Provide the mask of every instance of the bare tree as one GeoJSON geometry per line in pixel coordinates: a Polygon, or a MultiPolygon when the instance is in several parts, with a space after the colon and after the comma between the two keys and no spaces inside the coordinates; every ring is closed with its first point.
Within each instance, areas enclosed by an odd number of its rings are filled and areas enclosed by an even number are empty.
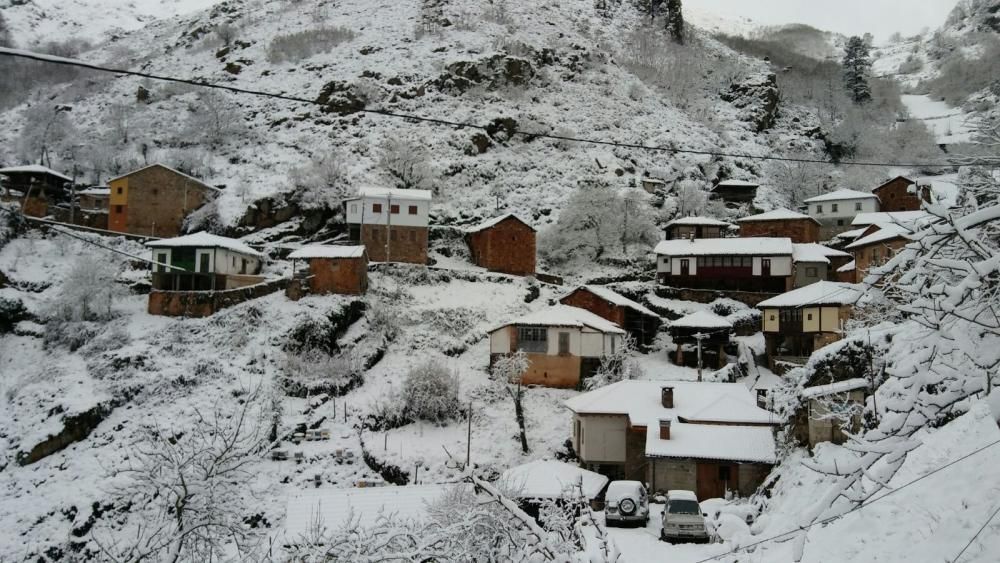
{"type": "Polygon", "coordinates": [[[101,548],[103,556],[113,561],[131,561],[152,560],[169,561],[214,560],[235,550],[241,558],[247,557],[256,547],[259,534],[244,521],[251,507],[245,500],[247,487],[266,444],[267,412],[259,387],[238,398],[240,405],[232,409],[226,404],[234,399],[229,396],[220,397],[211,413],[195,412],[194,425],[180,429],[171,429],[155,426],[145,428],[138,442],[131,446],[125,467],[113,469],[110,476],[116,484],[113,494],[119,506],[131,506],[137,521],[118,534],[119,541],[111,538],[109,530],[94,531],[93,536],[101,548]]]}
{"type": "Polygon", "coordinates": [[[121,144],[126,145],[129,143],[130,121],[132,111],[130,106],[120,103],[114,103],[108,109],[104,117],[105,124],[111,131],[115,139],[121,144]]]}
{"type": "Polygon", "coordinates": [[[642,374],[642,369],[635,357],[636,349],[636,340],[631,334],[625,334],[622,343],[614,352],[602,356],[600,365],[595,374],[584,382],[585,388],[589,390],[596,389],[623,380],[640,378],[642,374]]]}
{"type": "Polygon", "coordinates": [[[396,138],[390,138],[383,144],[379,162],[381,166],[392,178],[397,188],[404,189],[430,189],[432,184],[432,173],[429,161],[429,154],[423,147],[408,141],[396,138]]]}
{"type": "Polygon", "coordinates": [[[212,91],[200,95],[197,103],[190,107],[190,112],[187,123],[187,135],[198,138],[212,147],[216,147],[232,139],[246,130],[242,113],[237,105],[225,95],[212,91]]]}
{"type": "Polygon", "coordinates": [[[27,160],[51,167],[51,158],[53,154],[60,155],[73,141],[77,134],[76,128],[70,119],[64,106],[52,105],[39,102],[27,107],[22,114],[22,127],[19,143],[20,154],[27,160]]]}
{"type": "Polygon", "coordinates": [[[523,384],[523,377],[530,365],[528,357],[522,349],[513,353],[502,356],[495,360],[492,366],[491,373],[495,381],[499,382],[513,403],[515,410],[515,416],[519,427],[522,452],[528,454],[529,450],[526,434],[526,425],[523,404],[524,389],[523,384]]]}
{"type": "Polygon", "coordinates": [[[293,169],[290,174],[291,180],[297,190],[294,196],[299,205],[306,209],[339,209],[340,203],[347,194],[347,172],[343,156],[336,152],[330,152],[310,161],[307,165],[293,169]]]}
{"type": "MultiPolygon", "coordinates": [[[[776,191],[787,197],[789,202],[793,206],[798,206],[806,199],[827,191],[830,186],[830,176],[828,172],[829,167],[818,163],[782,161],[772,161],[767,166],[767,175],[776,191]]],[[[816,157],[808,153],[798,153],[792,157],[806,159],[815,159],[816,157]]]]}
{"type": "Polygon", "coordinates": [[[235,39],[237,31],[235,27],[229,24],[222,24],[215,27],[214,32],[216,36],[226,47],[230,46],[233,40],[235,39]]]}

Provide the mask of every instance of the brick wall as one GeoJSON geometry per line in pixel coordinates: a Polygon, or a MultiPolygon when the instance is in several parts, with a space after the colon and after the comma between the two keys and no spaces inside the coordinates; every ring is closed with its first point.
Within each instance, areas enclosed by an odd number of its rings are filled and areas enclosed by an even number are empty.
{"type": "Polygon", "coordinates": [[[740,230],[740,236],[745,238],[754,237],[788,237],[795,243],[813,243],[819,241],[820,227],[818,223],[808,218],[797,219],[760,221],[743,221],[739,222],[740,230]]]}
{"type": "Polygon", "coordinates": [[[531,275],[535,273],[536,265],[536,235],[535,230],[516,219],[508,218],[493,226],[475,233],[470,233],[467,239],[473,263],[488,270],[517,275],[531,275]]]}
{"type": "Polygon", "coordinates": [[[371,261],[380,262],[403,262],[421,264],[427,264],[428,229],[424,227],[391,226],[370,224],[364,224],[361,229],[361,244],[365,245],[371,261]],[[386,243],[387,235],[390,239],[389,246],[390,257],[386,257],[386,243]]]}
{"type": "Polygon", "coordinates": [[[618,324],[621,328],[625,326],[625,308],[608,302],[592,293],[584,288],[579,288],[560,300],[563,304],[584,309],[589,311],[605,319],[618,324]]]}
{"type": "Polygon", "coordinates": [[[852,249],[855,259],[855,272],[856,280],[861,281],[867,274],[869,269],[875,266],[881,265],[888,261],[894,254],[908,242],[904,239],[899,238],[868,245],[863,247],[852,249]]]}
{"type": "Polygon", "coordinates": [[[898,177],[875,189],[874,193],[880,198],[880,209],[884,212],[917,211],[921,206],[921,200],[930,202],[930,189],[926,186],[913,188],[919,193],[908,193],[909,188],[912,184],[908,179],[898,177]]]}
{"type": "Polygon", "coordinates": [[[648,480],[652,491],[664,493],[669,490],[675,489],[697,491],[697,482],[696,463],[691,460],[680,460],[659,458],[650,460],[650,476],[648,480]]]}
{"type": "Polygon", "coordinates": [[[214,190],[162,166],[151,166],[112,182],[109,212],[109,228],[114,231],[161,237],[174,237],[181,233],[184,220],[188,214],[208,201],[214,194],[214,190]],[[123,194],[116,193],[119,188],[125,189],[123,194]],[[118,202],[127,201],[123,206],[118,202]]]}
{"type": "Polygon", "coordinates": [[[309,282],[310,292],[316,294],[325,294],[329,293],[355,295],[363,294],[367,288],[367,257],[362,258],[340,259],[318,258],[311,259],[309,267],[311,276],[309,282]]]}
{"type": "Polygon", "coordinates": [[[282,290],[287,286],[289,280],[281,279],[246,287],[223,291],[169,291],[151,290],[148,299],[148,314],[155,315],[182,317],[206,317],[224,308],[232,306],[282,290]]]}

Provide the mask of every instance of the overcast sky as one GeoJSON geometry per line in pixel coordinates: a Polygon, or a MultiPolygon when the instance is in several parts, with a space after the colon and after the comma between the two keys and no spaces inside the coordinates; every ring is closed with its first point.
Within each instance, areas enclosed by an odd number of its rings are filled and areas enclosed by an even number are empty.
{"type": "Polygon", "coordinates": [[[687,0],[686,4],[703,6],[707,10],[722,16],[728,14],[748,17],[764,25],[792,23],[805,23],[821,29],[837,32],[847,35],[860,35],[870,31],[878,40],[883,40],[897,30],[906,35],[915,34],[925,27],[933,29],[943,24],[947,16],[958,0],[836,0],[832,1],[814,0],[687,0]]]}

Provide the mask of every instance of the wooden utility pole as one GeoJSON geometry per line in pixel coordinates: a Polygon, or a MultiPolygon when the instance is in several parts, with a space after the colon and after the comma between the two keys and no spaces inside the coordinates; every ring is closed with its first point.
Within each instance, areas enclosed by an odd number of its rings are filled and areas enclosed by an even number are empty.
{"type": "Polygon", "coordinates": [[[702,358],[702,340],[708,337],[708,335],[700,332],[693,335],[697,342],[697,366],[698,372],[697,381],[701,382],[702,380],[703,363],[702,358]]]}
{"type": "Polygon", "coordinates": [[[467,457],[465,466],[467,470],[470,466],[471,460],[471,435],[472,413],[472,403],[470,400],[468,412],[467,435],[467,457]]]}
{"type": "Polygon", "coordinates": [[[386,212],[387,218],[386,228],[385,257],[385,262],[390,262],[390,254],[391,246],[390,248],[391,230],[391,194],[387,194],[386,198],[387,204],[386,212]]]}

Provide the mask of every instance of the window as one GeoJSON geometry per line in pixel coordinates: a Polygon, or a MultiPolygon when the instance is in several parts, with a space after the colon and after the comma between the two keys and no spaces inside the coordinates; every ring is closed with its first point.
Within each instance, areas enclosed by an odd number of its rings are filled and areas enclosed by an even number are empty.
{"type": "Polygon", "coordinates": [[[772,322],[776,320],[776,316],[772,313],[771,315],[770,313],[769,320],[772,321],[772,322]]]}
{"type": "Polygon", "coordinates": [[[558,351],[559,355],[569,355],[570,351],[570,333],[566,332],[560,332],[558,336],[558,351]]]}
{"type": "Polygon", "coordinates": [[[806,267],[805,272],[807,277],[817,277],[818,275],[818,271],[816,267],[806,267]]]}
{"type": "Polygon", "coordinates": [[[843,219],[838,219],[837,221],[837,225],[839,226],[843,226],[845,223],[843,219]]]}
{"type": "Polygon", "coordinates": [[[418,211],[418,207],[415,205],[412,205],[408,206],[408,214],[411,215],[417,215],[418,211]]]}
{"type": "Polygon", "coordinates": [[[378,203],[373,203],[372,206],[372,212],[375,213],[381,213],[382,211],[382,204],[378,203]]]}
{"type": "Polygon", "coordinates": [[[831,212],[833,212],[835,213],[839,211],[839,205],[837,204],[832,204],[831,208],[831,212]]]}
{"type": "Polygon", "coordinates": [[[241,263],[240,274],[246,274],[247,272],[247,260],[245,259],[241,259],[241,263]]]}
{"type": "Polygon", "coordinates": [[[728,257],[723,257],[723,267],[732,267],[732,258],[727,256],[728,257]]]}
{"type": "Polygon", "coordinates": [[[813,319],[813,315],[814,314],[811,313],[807,314],[807,319],[808,321],[812,321],[813,319]]]}
{"type": "Polygon", "coordinates": [[[391,204],[390,207],[390,214],[399,214],[400,208],[398,204],[391,204]]]}
{"type": "Polygon", "coordinates": [[[120,205],[115,205],[114,207],[115,213],[123,213],[123,210],[124,206],[120,205]]]}
{"type": "Polygon", "coordinates": [[[412,231],[412,229],[409,233],[409,238],[410,242],[416,242],[416,231],[412,231]]]}
{"type": "Polygon", "coordinates": [[[236,257],[232,257],[232,265],[235,269],[237,262],[237,261],[236,257]]]}
{"type": "Polygon", "coordinates": [[[547,335],[547,329],[544,327],[518,327],[518,334],[517,349],[527,352],[544,353],[548,352],[547,335]]]}
{"type": "Polygon", "coordinates": [[[823,213],[823,206],[821,205],[817,205],[816,208],[816,213],[823,213]]]}
{"type": "Polygon", "coordinates": [[[860,202],[856,202],[855,205],[855,211],[862,211],[862,203],[860,202]]]}
{"type": "Polygon", "coordinates": [[[118,187],[117,190],[117,194],[121,195],[122,193],[123,195],[123,189],[122,187],[118,187]]]}

